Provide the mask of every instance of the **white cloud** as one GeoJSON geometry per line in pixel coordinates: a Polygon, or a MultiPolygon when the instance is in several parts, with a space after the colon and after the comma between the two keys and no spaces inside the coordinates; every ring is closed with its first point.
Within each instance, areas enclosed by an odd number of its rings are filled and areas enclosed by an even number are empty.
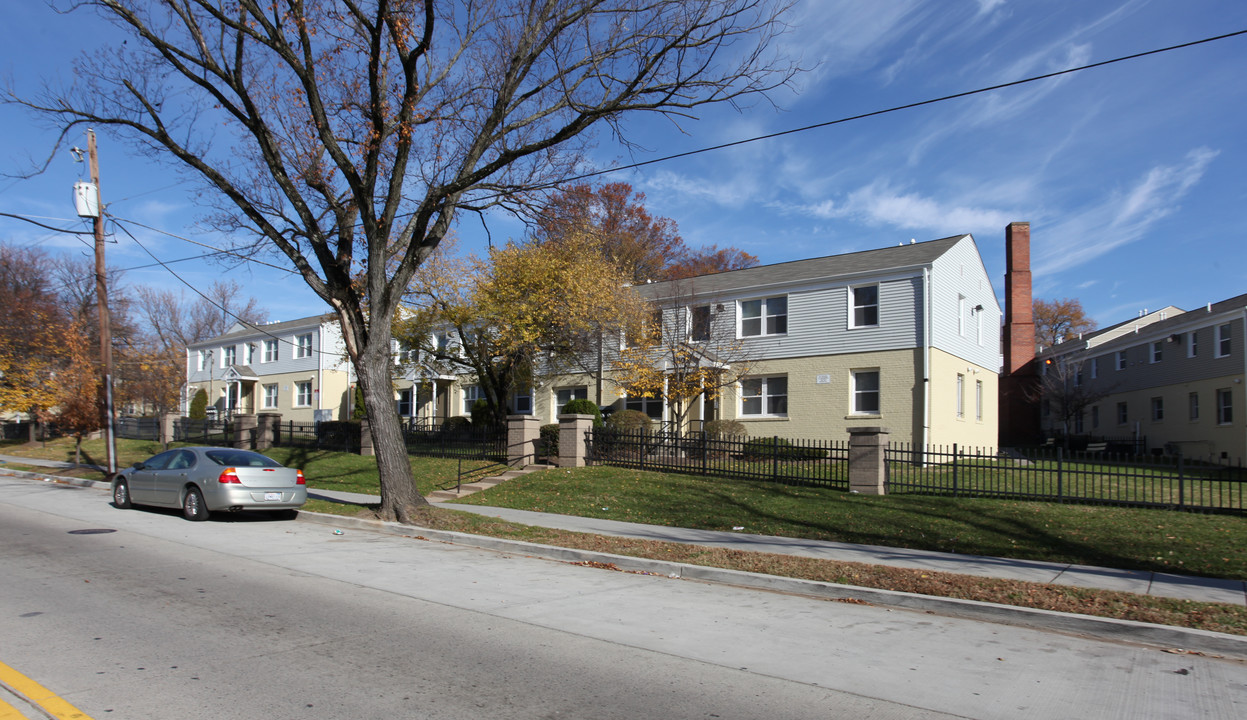
{"type": "Polygon", "coordinates": [[[802,213],[818,219],[847,219],[871,225],[886,225],[908,230],[923,230],[951,234],[1006,226],[1011,218],[1009,213],[956,202],[943,201],[915,193],[899,192],[880,181],[853,191],[841,204],[829,199],[814,203],[789,207],[790,211],[802,213]]]}
{"type": "Polygon", "coordinates": [[[1055,224],[1054,231],[1045,235],[1058,239],[1036,253],[1035,274],[1053,273],[1073,268],[1091,261],[1113,250],[1142,239],[1157,222],[1177,211],[1182,200],[1199,181],[1219,152],[1206,147],[1200,147],[1189,152],[1179,164],[1154,167],[1125,192],[1114,193],[1102,203],[1055,224]]]}

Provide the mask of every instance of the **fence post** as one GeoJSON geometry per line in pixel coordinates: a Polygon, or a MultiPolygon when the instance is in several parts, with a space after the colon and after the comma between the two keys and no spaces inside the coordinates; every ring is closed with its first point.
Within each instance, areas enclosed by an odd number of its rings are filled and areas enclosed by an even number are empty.
{"type": "MultiPolygon", "coordinates": [[[[536,445],[540,437],[540,419],[530,415],[509,415],[507,419],[507,458],[509,463],[529,461],[535,461],[536,455],[536,445]]],[[[560,433],[560,444],[563,437],[560,433]]]]}
{"type": "Polygon", "coordinates": [[[586,465],[586,434],[593,426],[593,414],[558,414],[557,419],[559,426],[559,449],[558,464],[560,468],[577,467],[582,467],[586,465]]]}
{"type": "Polygon", "coordinates": [[[953,493],[954,497],[959,497],[959,454],[958,443],[953,443],[953,461],[952,465],[953,493]]]}
{"type": "Polygon", "coordinates": [[[1063,448],[1059,446],[1056,448],[1057,470],[1057,496],[1059,500],[1063,495],[1063,448]]]}
{"type": "MultiPolygon", "coordinates": [[[[702,474],[703,476],[708,474],[708,459],[710,454],[709,439],[706,430],[700,430],[702,457],[702,474]]],[[[702,427],[704,428],[704,422],[702,427]]]]}
{"type": "Polygon", "coordinates": [[[360,419],[360,449],[359,454],[362,456],[375,456],[375,449],[370,430],[369,418],[365,417],[360,419]]]}
{"type": "Polygon", "coordinates": [[[886,468],[885,453],[890,430],[882,427],[857,427],[847,429],[850,435],[849,446],[849,476],[850,490],[863,494],[874,495],[885,495],[886,468]]]}
{"type": "Polygon", "coordinates": [[[277,432],[275,428],[279,427],[281,415],[276,413],[258,413],[257,419],[255,450],[260,451],[268,450],[276,444],[277,440],[276,436],[277,432]]]}
{"type": "Polygon", "coordinates": [[[159,440],[167,450],[169,443],[175,441],[175,423],[179,416],[173,413],[165,413],[160,416],[159,423],[159,440]]]}
{"type": "Polygon", "coordinates": [[[1179,449],[1176,454],[1176,458],[1178,475],[1179,497],[1179,506],[1180,508],[1185,506],[1184,469],[1182,452],[1179,449]]]}

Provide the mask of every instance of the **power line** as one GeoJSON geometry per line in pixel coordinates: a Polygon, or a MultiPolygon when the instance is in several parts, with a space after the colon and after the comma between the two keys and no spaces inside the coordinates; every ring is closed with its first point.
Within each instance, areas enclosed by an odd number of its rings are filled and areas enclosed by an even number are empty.
{"type": "Polygon", "coordinates": [[[569,178],[560,182],[571,182],[718,150],[863,119],[966,97],[1030,83],[1135,59],[1200,45],[1247,34],[1247,29],[1198,40],[1107,60],[972,90],[818,123],[683,152],[617,167],[593,171],[569,178]]]}

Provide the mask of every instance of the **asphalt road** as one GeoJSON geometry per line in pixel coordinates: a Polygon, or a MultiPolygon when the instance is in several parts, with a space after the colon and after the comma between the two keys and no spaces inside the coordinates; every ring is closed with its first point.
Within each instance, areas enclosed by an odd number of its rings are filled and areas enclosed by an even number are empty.
{"type": "Polygon", "coordinates": [[[338,535],[325,525],[234,518],[191,524],[170,512],[114,510],[103,492],[0,478],[0,658],[95,718],[801,718],[1236,718],[1247,715],[1247,664],[933,615],[598,569],[355,530],[338,535]]]}

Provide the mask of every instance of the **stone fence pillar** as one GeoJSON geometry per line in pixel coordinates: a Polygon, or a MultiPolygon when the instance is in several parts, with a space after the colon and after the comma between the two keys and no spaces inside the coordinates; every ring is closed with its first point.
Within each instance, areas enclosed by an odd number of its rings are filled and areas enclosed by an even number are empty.
{"type": "Polygon", "coordinates": [[[255,450],[260,451],[270,449],[279,439],[279,430],[281,415],[277,413],[259,413],[257,417],[257,424],[255,450]]]}
{"type": "Polygon", "coordinates": [[[850,434],[849,451],[849,472],[850,490],[866,495],[885,495],[886,474],[885,451],[888,444],[890,429],[879,427],[847,428],[850,434]]]}
{"type": "Polygon", "coordinates": [[[179,415],[174,413],[163,413],[159,419],[159,441],[167,448],[168,444],[172,442],[176,439],[176,430],[175,421],[179,419],[179,415]]]}
{"type": "Polygon", "coordinates": [[[251,449],[256,434],[257,422],[257,417],[252,414],[239,414],[234,416],[233,420],[234,428],[234,438],[233,447],[241,449],[251,449]]]}
{"type": "Polygon", "coordinates": [[[526,464],[535,462],[537,453],[537,444],[540,438],[540,419],[531,415],[509,415],[507,419],[507,458],[509,463],[522,462],[526,464]]]}
{"type": "Polygon", "coordinates": [[[559,422],[559,467],[585,467],[587,452],[585,435],[593,426],[594,415],[586,414],[565,414],[556,416],[559,422]]]}

